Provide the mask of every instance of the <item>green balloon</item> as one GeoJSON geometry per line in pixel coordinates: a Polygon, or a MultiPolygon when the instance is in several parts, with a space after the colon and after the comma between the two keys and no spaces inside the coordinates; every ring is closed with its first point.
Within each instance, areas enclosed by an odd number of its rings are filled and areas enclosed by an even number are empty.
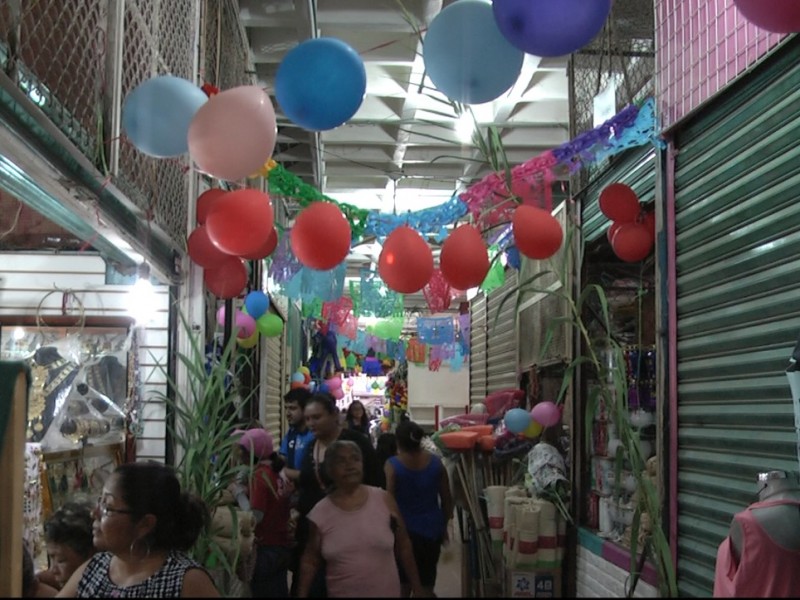
{"type": "Polygon", "coordinates": [[[266,313],[257,319],[256,322],[257,330],[262,334],[268,337],[276,337],[280,335],[283,329],[283,321],[279,316],[273,313],[266,313]]]}

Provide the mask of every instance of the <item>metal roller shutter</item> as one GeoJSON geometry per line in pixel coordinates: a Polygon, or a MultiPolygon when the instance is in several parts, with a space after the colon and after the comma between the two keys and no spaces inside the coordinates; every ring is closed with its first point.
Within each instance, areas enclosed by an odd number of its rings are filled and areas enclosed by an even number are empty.
{"type": "Polygon", "coordinates": [[[486,295],[480,294],[470,301],[470,355],[469,359],[470,375],[470,404],[483,402],[487,394],[486,378],[487,368],[486,359],[487,355],[486,314],[486,295]]]}
{"type": "Polygon", "coordinates": [[[650,145],[630,150],[613,161],[609,168],[593,179],[579,197],[582,203],[582,228],[585,241],[590,242],[606,234],[611,221],[599,211],[599,196],[603,189],[612,183],[623,183],[631,187],[637,194],[642,204],[648,204],[653,202],[655,198],[656,175],[656,150],[650,145]]]}
{"type": "Polygon", "coordinates": [[[516,303],[514,295],[501,306],[503,299],[518,286],[518,277],[516,269],[506,268],[506,280],[503,285],[488,294],[487,315],[487,355],[486,359],[487,371],[487,394],[505,389],[518,387],[518,362],[516,324],[516,303]]]}
{"type": "Polygon", "coordinates": [[[796,199],[800,180],[800,46],[796,38],[743,79],[676,134],[675,197],[677,300],[678,452],[678,579],[681,596],[711,596],[717,546],[727,534],[731,517],[754,500],[756,472],[772,469],[798,470],[797,452],[791,396],[784,372],[800,327],[800,304],[796,301],[800,280],[800,205],[796,199]]]}
{"type": "Polygon", "coordinates": [[[276,440],[284,435],[284,420],[283,400],[285,375],[284,370],[285,327],[280,336],[265,338],[265,350],[262,361],[262,375],[261,380],[265,386],[264,393],[262,394],[263,402],[260,413],[264,425],[273,435],[276,440]]]}

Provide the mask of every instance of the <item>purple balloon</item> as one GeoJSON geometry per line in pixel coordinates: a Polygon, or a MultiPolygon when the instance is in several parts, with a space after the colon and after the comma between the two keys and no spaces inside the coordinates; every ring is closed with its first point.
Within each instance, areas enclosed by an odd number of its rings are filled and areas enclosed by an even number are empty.
{"type": "Polygon", "coordinates": [[[256,330],[256,322],[253,317],[240,311],[236,311],[234,326],[239,329],[237,336],[238,338],[243,339],[250,338],[256,330]]]}
{"type": "Polygon", "coordinates": [[[503,36],[515,47],[529,54],[545,57],[563,56],[575,52],[590,42],[601,30],[609,15],[611,7],[611,0],[493,0],[492,6],[495,20],[503,36]]]}
{"type": "Polygon", "coordinates": [[[554,426],[561,420],[561,412],[558,406],[554,403],[550,401],[544,401],[535,405],[531,412],[532,419],[546,427],[554,426]]]}

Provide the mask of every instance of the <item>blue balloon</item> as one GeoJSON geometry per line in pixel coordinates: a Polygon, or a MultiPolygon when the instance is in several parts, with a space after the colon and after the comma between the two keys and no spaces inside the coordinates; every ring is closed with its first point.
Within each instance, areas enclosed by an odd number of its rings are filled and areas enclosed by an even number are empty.
{"type": "Polygon", "coordinates": [[[318,38],[303,42],[291,50],[282,60],[275,77],[275,93],[279,106],[291,121],[309,130],[322,131],[337,127],[352,117],[360,107],[366,91],[366,71],[362,60],[354,49],[342,41],[334,38],[318,38]]]}
{"type": "Polygon", "coordinates": [[[590,42],[602,29],[610,13],[612,0],[493,0],[492,8],[497,26],[508,41],[516,47],[525,52],[536,56],[549,57],[562,56],[575,52],[590,42]]]}
{"type": "Polygon", "coordinates": [[[180,156],[188,151],[188,131],[190,123],[198,109],[209,100],[206,94],[195,84],[185,79],[169,75],[165,75],[146,80],[129,93],[124,102],[122,113],[122,127],[127,137],[135,147],[145,154],[159,158],[180,156]]]}
{"type": "Polygon", "coordinates": [[[244,304],[248,314],[254,319],[257,319],[266,313],[269,307],[269,297],[262,291],[251,291],[245,298],[244,304]]]}
{"type": "Polygon", "coordinates": [[[423,42],[423,57],[426,71],[436,88],[452,100],[468,104],[484,103],[496,99],[511,87],[519,76],[525,55],[508,42],[497,27],[492,14],[491,4],[486,0],[460,0],[443,9],[431,22],[423,42]]]}
{"type": "Polygon", "coordinates": [[[507,411],[504,418],[505,427],[514,434],[522,433],[529,425],[532,419],[532,418],[529,412],[520,408],[514,408],[507,411]]]}
{"type": "Polygon", "coordinates": [[[305,381],[305,377],[303,373],[296,372],[292,375],[291,380],[293,382],[300,383],[304,383],[305,381]]]}
{"type": "Polygon", "coordinates": [[[508,265],[515,269],[519,271],[521,264],[521,259],[519,251],[517,247],[512,245],[506,249],[506,257],[508,265]]]}

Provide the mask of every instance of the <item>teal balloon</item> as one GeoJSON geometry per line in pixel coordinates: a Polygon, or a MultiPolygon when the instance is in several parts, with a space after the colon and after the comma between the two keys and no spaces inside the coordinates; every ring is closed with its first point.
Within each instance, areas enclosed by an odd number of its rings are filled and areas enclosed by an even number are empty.
{"type": "Polygon", "coordinates": [[[169,75],[165,75],[152,78],[141,83],[128,94],[123,104],[122,117],[122,127],[126,136],[137,149],[146,154],[157,158],[176,157],[188,152],[188,131],[190,123],[198,109],[209,100],[206,94],[195,84],[185,79],[169,75]]]}
{"type": "Polygon", "coordinates": [[[504,418],[504,422],[507,429],[513,433],[518,434],[524,432],[533,420],[529,412],[520,408],[514,408],[507,411],[504,418]]]}
{"type": "Polygon", "coordinates": [[[448,6],[433,18],[423,41],[423,56],[426,72],[437,89],[452,100],[467,104],[484,103],[498,98],[516,82],[522,68],[524,53],[509,42],[500,31],[495,21],[490,0],[460,0],[448,6]]]}
{"type": "Polygon", "coordinates": [[[269,297],[262,291],[257,290],[247,294],[244,303],[248,314],[255,319],[257,319],[267,312],[269,305],[269,297]]]}
{"type": "Polygon", "coordinates": [[[366,89],[366,71],[362,60],[354,49],[340,39],[323,37],[304,41],[287,53],[281,62],[275,77],[275,93],[277,101],[286,116],[294,123],[309,130],[320,131],[332,129],[344,123],[354,115],[362,104],[366,89]]]}

